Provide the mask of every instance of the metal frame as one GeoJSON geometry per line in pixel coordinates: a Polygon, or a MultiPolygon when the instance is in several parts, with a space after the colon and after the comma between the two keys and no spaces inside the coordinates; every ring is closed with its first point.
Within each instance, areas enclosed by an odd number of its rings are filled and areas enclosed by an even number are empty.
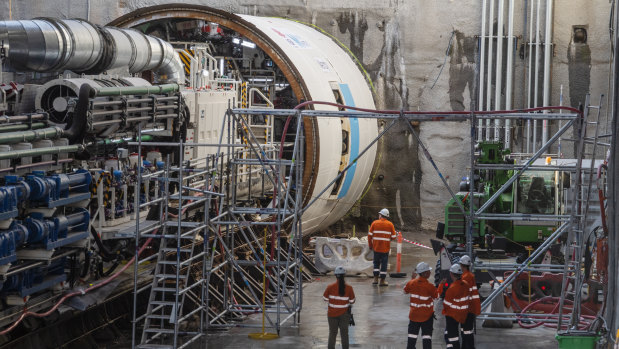
{"type": "MultiPolygon", "coordinates": [[[[142,145],[177,146],[181,165],[184,147],[217,146],[217,152],[204,161],[201,170],[170,166],[169,160],[166,171],[157,174],[156,178],[164,183],[161,196],[151,202],[135,205],[142,208],[160,201],[162,217],[166,217],[169,200],[178,199],[198,200],[191,193],[203,195],[199,205],[204,208],[204,221],[194,223],[190,232],[203,231],[202,252],[190,255],[189,259],[181,259],[181,238],[187,235],[188,223],[183,221],[180,214],[173,223],[163,220],[140,231],[140,213],[136,212],[136,255],[139,250],[139,237],[164,237],[176,239],[176,280],[174,292],[175,315],[169,318],[175,324],[172,331],[160,331],[174,336],[172,347],[184,347],[201,336],[208,328],[259,327],[250,323],[228,322],[243,319],[249,314],[261,312],[261,292],[251,274],[266,268],[267,290],[268,301],[264,313],[268,326],[279,332],[282,325],[291,320],[297,325],[302,305],[302,230],[301,215],[317,198],[302,206],[302,184],[304,160],[304,144],[303,123],[315,117],[387,119],[392,121],[357,157],[348,163],[354,163],[398,122],[403,122],[416,139],[426,157],[440,178],[444,177],[411,122],[416,121],[469,121],[471,136],[471,176],[478,169],[489,169],[490,165],[477,166],[474,157],[474,146],[478,132],[477,120],[509,119],[536,120],[538,119],[567,121],[548,142],[522,165],[497,165],[496,170],[511,166],[516,172],[500,190],[504,190],[524,172],[535,167],[531,164],[571,127],[580,124],[581,114],[563,113],[532,114],[525,112],[416,113],[410,112],[378,112],[252,109],[229,109],[222,123],[219,144],[133,142],[141,152],[142,145]],[[282,159],[276,145],[260,143],[251,128],[252,117],[258,115],[285,116],[296,119],[296,135],[291,159],[282,159]],[[253,174],[261,181],[262,191],[273,189],[273,199],[269,208],[252,206],[252,187],[256,185],[253,174]],[[201,263],[201,278],[198,283],[188,286],[180,283],[182,266],[195,262],[201,263]],[[200,326],[194,331],[180,331],[177,323],[196,313],[200,313],[200,326]],[[178,173],[175,180],[182,184],[182,195],[168,193],[171,173],[178,173]],[[271,254],[263,249],[260,231],[270,233],[271,254]],[[184,317],[182,311],[185,298],[192,300],[196,306],[184,317]],[[241,261],[235,251],[242,246],[248,258],[241,261]],[[189,182],[200,176],[200,187],[192,187],[189,182]],[[186,289],[200,285],[200,294],[192,293],[186,289]],[[161,227],[165,234],[144,234],[161,227]],[[191,335],[189,340],[177,341],[179,335],[191,335]],[[176,235],[165,233],[167,228],[175,231],[176,235]],[[216,313],[211,309],[219,304],[221,308],[216,313]],[[265,265],[262,260],[267,253],[269,260],[265,265]],[[234,144],[239,139],[244,139],[244,144],[234,144]],[[238,293],[241,288],[247,289],[246,293],[238,293]],[[190,170],[195,172],[189,175],[183,175],[190,170]],[[242,189],[245,182],[246,194],[242,189]]],[[[557,271],[565,266],[530,264],[560,236],[573,227],[573,215],[557,215],[552,217],[563,224],[521,265],[504,265],[503,269],[513,270],[512,275],[483,303],[485,307],[505,289],[511,280],[524,271],[557,271]]],[[[549,219],[535,215],[494,215],[483,212],[499,194],[495,195],[478,210],[460,208],[467,219],[467,250],[472,253],[472,229],[474,219],[534,220],[549,219]]],[[[562,169],[578,174],[580,170],[580,162],[575,166],[550,166],[548,170],[562,169]]],[[[482,318],[518,317],[522,315],[483,313],[482,318]]],[[[319,193],[324,193],[349,169],[348,165],[319,193]]],[[[134,306],[134,346],[137,323],[145,319],[148,314],[138,317],[134,306]]],[[[139,260],[138,265],[147,260],[153,260],[153,256],[139,260]]],[[[178,209],[182,213],[183,200],[179,200],[178,209]]],[[[444,187],[455,197],[445,180],[444,187]]],[[[134,301],[140,292],[136,285],[134,301]]],[[[134,271],[136,280],[139,274],[137,267],[134,271]]],[[[137,189],[144,180],[140,176],[137,189]]],[[[496,267],[489,264],[476,267],[496,267]]]]}
{"type": "MultiPolygon", "coordinates": [[[[307,117],[350,117],[387,119],[393,121],[368,145],[368,149],[393,126],[397,120],[405,123],[418,142],[424,155],[442,180],[444,177],[412,125],[410,121],[470,121],[471,142],[471,179],[477,169],[494,170],[514,169],[515,173],[483,206],[475,211],[471,204],[467,213],[463,206],[459,205],[467,220],[467,252],[472,254],[472,234],[474,221],[478,219],[494,219],[520,221],[556,220],[561,226],[549,237],[521,264],[513,264],[498,266],[491,264],[477,264],[476,268],[498,268],[514,272],[484,301],[482,308],[487,307],[493,299],[502,293],[518,275],[525,271],[573,272],[580,264],[572,266],[563,265],[536,265],[531,262],[543,254],[556,240],[567,232],[574,230],[574,217],[581,213],[575,213],[547,216],[528,214],[520,214],[504,215],[483,213],[496,199],[504,191],[526,171],[544,169],[550,171],[562,170],[574,174],[573,179],[583,174],[580,161],[575,165],[564,166],[560,165],[543,167],[532,165],[534,161],[544,154],[570,129],[580,136],[576,141],[580,144],[598,144],[597,139],[588,139],[582,130],[587,124],[581,115],[576,113],[554,113],[536,114],[524,112],[506,113],[502,111],[492,112],[472,112],[468,115],[461,113],[417,113],[401,112],[397,114],[392,113],[347,111],[343,112],[307,110],[300,113],[307,117]],[[498,119],[518,119],[526,121],[539,120],[565,121],[550,139],[542,145],[535,154],[521,154],[525,164],[515,165],[477,165],[474,156],[475,143],[480,130],[477,124],[479,119],[483,128],[483,120],[491,121],[498,119]]],[[[487,312],[482,314],[481,319],[522,319],[522,314],[506,313],[493,313],[487,312]]],[[[319,193],[324,193],[349,168],[346,168],[319,193]]],[[[271,110],[272,115],[291,115],[295,111],[271,110]]],[[[565,319],[562,314],[553,318],[549,322],[560,322],[565,319]]],[[[244,114],[260,114],[261,111],[244,110],[244,114]]],[[[454,199],[455,195],[443,179],[444,185],[454,199]]],[[[580,186],[572,186],[575,196],[580,186]]],[[[318,199],[314,198],[303,210],[318,199]]],[[[469,194],[473,197],[473,186],[469,194]]],[[[587,104],[587,110],[592,107],[587,104]]]]}
{"type": "MultiPolygon", "coordinates": [[[[140,202],[141,195],[136,195],[135,208],[135,255],[139,257],[134,268],[134,291],[132,347],[160,347],[183,348],[196,341],[210,328],[240,326],[236,321],[261,310],[261,293],[252,274],[258,269],[267,268],[267,303],[265,314],[269,326],[279,331],[282,325],[292,319],[295,324],[299,322],[302,303],[302,282],[307,276],[303,271],[301,211],[302,173],[304,162],[303,119],[298,112],[296,135],[292,159],[279,158],[279,152],[270,139],[259,141],[252,131],[251,116],[236,114],[229,110],[222,122],[219,142],[215,144],[129,141],[128,145],[137,147],[139,159],[145,146],[174,148],[174,160],[168,155],[165,169],[148,174],[140,172],[134,190],[138,194],[144,183],[151,181],[160,182],[160,194],[140,202]],[[266,208],[247,205],[252,199],[252,186],[273,191],[273,206],[266,208]],[[188,165],[183,159],[185,148],[199,146],[217,148],[214,154],[188,165]],[[258,232],[263,229],[270,229],[271,254],[266,264],[262,263],[262,258],[266,252],[262,246],[263,240],[258,232]],[[146,262],[155,264],[152,283],[138,289],[138,279],[153,269],[143,267],[146,262]],[[159,241],[159,253],[141,257],[140,253],[151,241],[159,241]],[[145,221],[146,209],[158,206],[160,219],[156,221],[145,221]],[[150,290],[146,313],[138,315],[138,301],[150,290]],[[243,251],[250,256],[245,260],[238,260],[237,250],[243,251]],[[267,215],[267,219],[257,221],[249,217],[267,215]],[[178,213],[172,218],[169,207],[176,207],[178,213]],[[243,183],[247,188],[246,194],[239,189],[243,183]],[[196,212],[203,215],[200,220],[195,219],[196,212]],[[140,326],[142,331],[141,341],[137,336],[140,326]],[[187,221],[189,211],[194,217],[191,221],[187,221]],[[148,238],[148,242],[141,246],[143,238],[148,238]],[[188,321],[198,316],[200,321],[188,321]]],[[[256,327],[251,324],[241,324],[245,327],[256,327]]],[[[262,109],[261,113],[268,114],[268,110],[262,109]]]]}
{"type": "MultiPolygon", "coordinates": [[[[482,310],[486,308],[511,285],[518,275],[524,272],[541,272],[545,271],[563,273],[563,278],[559,309],[559,314],[550,315],[544,322],[557,322],[558,330],[577,331],[580,319],[581,291],[583,282],[582,269],[583,248],[585,241],[585,231],[588,215],[588,210],[593,184],[592,177],[595,158],[598,153],[597,146],[605,145],[599,141],[599,125],[598,120],[604,95],[600,97],[600,106],[591,106],[587,95],[583,116],[572,115],[546,143],[522,165],[476,165],[474,159],[471,159],[471,177],[477,169],[494,170],[515,169],[515,173],[484,205],[475,211],[471,206],[467,218],[468,225],[467,234],[467,252],[472,256],[472,229],[474,220],[479,219],[524,220],[528,221],[545,220],[555,221],[561,224],[542,244],[533,251],[525,261],[519,264],[505,264],[499,265],[491,263],[475,264],[475,268],[509,271],[513,272],[482,302],[482,310]],[[553,145],[570,127],[573,131],[577,149],[576,165],[562,166],[550,166],[546,169],[553,172],[558,170],[571,173],[572,184],[570,190],[572,201],[568,214],[552,216],[528,215],[517,214],[505,215],[487,214],[483,213],[495,200],[506,189],[526,170],[533,169],[530,165],[553,145]],[[543,254],[556,240],[567,234],[567,242],[565,254],[566,260],[564,265],[537,265],[532,262],[543,254]],[[564,309],[565,300],[573,296],[573,305],[568,309],[564,309]],[[586,157],[590,160],[590,167],[582,167],[582,160],[586,157]],[[590,110],[597,110],[597,115],[591,116],[590,110]],[[594,135],[590,136],[590,128],[594,128],[594,135]],[[567,321],[568,325],[563,325],[567,321]]],[[[483,312],[478,319],[487,320],[515,320],[526,319],[534,322],[536,314],[483,312]]],[[[538,171],[544,168],[534,167],[538,171]]],[[[544,119],[551,114],[544,114],[544,119]]],[[[473,190],[472,185],[470,195],[473,190]]]]}
{"type": "MultiPolygon", "coordinates": [[[[302,229],[301,225],[302,187],[302,173],[304,161],[303,136],[302,130],[303,120],[298,112],[296,116],[297,123],[296,135],[292,158],[288,160],[279,157],[279,150],[271,144],[261,145],[251,128],[251,116],[235,109],[227,112],[226,120],[229,140],[233,137],[231,130],[242,130],[246,145],[241,151],[236,151],[229,147],[225,155],[226,163],[220,161],[217,179],[220,188],[226,188],[225,195],[220,198],[217,204],[219,208],[217,216],[210,219],[210,230],[216,237],[212,245],[207,245],[207,250],[224,249],[226,264],[220,268],[224,274],[223,310],[214,316],[207,318],[205,324],[207,328],[233,327],[259,327],[248,323],[239,324],[217,323],[217,320],[228,317],[242,317],[252,313],[261,312],[261,296],[250,287],[249,301],[244,302],[235,297],[236,284],[240,282],[242,286],[249,285],[249,273],[251,268],[262,270],[266,267],[267,291],[272,301],[265,305],[265,318],[269,327],[279,332],[283,324],[292,319],[294,324],[298,324],[302,301],[302,229]],[[272,186],[273,192],[272,206],[268,208],[246,206],[239,203],[251,201],[251,174],[256,172],[254,168],[259,168],[265,180],[272,186]],[[248,252],[253,258],[241,261],[236,258],[234,250],[238,242],[246,244],[249,248],[248,252]],[[271,254],[263,249],[259,230],[270,231],[271,254]],[[243,182],[249,182],[247,197],[243,197],[238,190],[238,183],[243,182]],[[248,217],[262,215],[266,219],[255,221],[248,217]],[[294,179],[294,194],[291,182],[286,183],[285,178],[294,179]],[[262,261],[265,253],[269,259],[265,266],[262,261]],[[288,243],[282,245],[282,239],[287,237],[288,243]],[[291,224],[284,224],[290,220],[291,224]]],[[[216,254],[212,253],[206,265],[214,265],[216,254]]],[[[207,285],[213,275],[212,269],[206,276],[207,285]]],[[[270,110],[261,109],[261,115],[271,114],[270,110]]],[[[209,307],[211,299],[207,298],[204,306],[209,307]]]]}

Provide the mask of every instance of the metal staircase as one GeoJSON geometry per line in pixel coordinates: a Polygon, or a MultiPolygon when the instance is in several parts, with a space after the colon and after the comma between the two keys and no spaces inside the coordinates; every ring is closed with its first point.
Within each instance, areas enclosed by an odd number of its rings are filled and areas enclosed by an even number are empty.
{"type": "MultiPolygon", "coordinates": [[[[209,183],[210,177],[208,170],[184,177],[184,168],[171,169],[169,164],[163,176],[157,179],[164,182],[163,193],[168,193],[176,189],[172,194],[162,195],[160,209],[161,218],[159,230],[145,233],[140,236],[159,241],[159,248],[151,284],[143,287],[137,293],[150,289],[150,293],[146,313],[136,319],[136,322],[144,321],[141,340],[137,348],[183,348],[202,336],[202,323],[198,326],[188,324],[200,312],[204,313],[206,308],[192,304],[187,306],[186,301],[189,297],[199,300],[204,292],[204,274],[206,270],[203,264],[202,276],[192,272],[192,266],[201,261],[206,254],[205,250],[195,248],[204,242],[208,225],[209,202],[213,196],[222,194],[207,191],[198,186],[191,186],[191,179],[199,175],[206,176],[205,183],[209,183]],[[188,220],[185,213],[190,208],[204,213],[203,219],[188,220]],[[178,340],[182,337],[182,343],[178,340]]],[[[183,150],[182,142],[179,146],[179,156],[182,164],[183,150]]]]}
{"type": "MultiPolygon", "coordinates": [[[[184,162],[185,147],[209,146],[197,143],[131,142],[138,147],[138,158],[142,158],[142,146],[170,147],[176,153],[167,157],[165,170],[137,176],[136,191],[149,181],[158,181],[161,195],[143,198],[134,204],[142,210],[136,214],[136,251],[142,252],[146,246],[159,244],[156,254],[139,256],[137,266],[153,262],[152,279],[147,286],[134,287],[133,348],[184,348],[197,341],[209,329],[237,326],[251,314],[264,310],[268,326],[277,330],[288,320],[298,321],[302,296],[302,278],[309,276],[302,271],[303,256],[301,245],[301,202],[303,155],[302,119],[300,112],[292,112],[297,132],[290,159],[280,158],[278,148],[272,144],[272,136],[261,138],[257,133],[272,134],[272,129],[253,128],[251,122],[271,115],[272,109],[255,109],[251,112],[229,110],[226,116],[236,132],[227,132],[227,144],[222,138],[216,152],[195,164],[184,162]],[[145,314],[138,314],[138,302],[147,299],[145,314]],[[160,220],[143,220],[146,210],[152,217],[157,210],[160,220]],[[266,285],[256,280],[266,270],[266,285]],[[268,206],[258,201],[273,198],[268,206]],[[246,139],[243,144],[235,143],[234,139],[246,139]]],[[[137,267],[133,272],[136,285],[139,271],[137,267]]]]}

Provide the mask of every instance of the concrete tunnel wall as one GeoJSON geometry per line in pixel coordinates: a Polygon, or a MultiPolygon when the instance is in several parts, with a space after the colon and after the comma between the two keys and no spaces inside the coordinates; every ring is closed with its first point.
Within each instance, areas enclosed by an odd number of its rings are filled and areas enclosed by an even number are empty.
{"type": "MultiPolygon", "coordinates": [[[[337,2],[324,0],[273,0],[264,5],[255,0],[215,1],[66,0],[51,2],[36,0],[12,1],[0,3],[0,19],[29,19],[37,17],[86,18],[97,24],[105,24],[120,16],[143,7],[168,3],[187,3],[204,5],[240,14],[285,17],[317,25],[349,47],[370,74],[376,93],[377,108],[420,110],[471,110],[475,92],[476,42],[481,30],[481,1],[428,0],[346,0],[337,2]],[[449,56],[444,56],[453,33],[452,45],[449,56]]],[[[398,229],[408,230],[419,227],[432,229],[443,216],[443,207],[449,196],[429,162],[424,159],[414,139],[405,127],[400,126],[380,142],[376,163],[376,175],[367,194],[344,221],[346,227],[356,223],[358,231],[364,232],[380,208],[387,207],[392,211],[392,220],[398,229]]],[[[608,26],[611,6],[607,0],[554,1],[554,15],[551,105],[558,105],[562,85],[564,105],[578,106],[588,91],[592,94],[593,104],[598,104],[600,94],[608,94],[611,52],[608,26]],[[588,35],[586,44],[572,43],[573,26],[586,27],[588,35]]],[[[419,126],[421,137],[453,190],[457,190],[460,179],[466,173],[469,162],[469,131],[467,123],[426,123],[419,126]]],[[[516,52],[514,79],[514,108],[525,108],[526,98],[524,90],[526,60],[521,59],[516,52]]],[[[516,0],[515,5],[515,35],[523,35],[522,16],[526,0],[516,0]]],[[[573,148],[565,144],[563,152],[565,157],[573,157],[573,148]]],[[[602,113],[605,124],[606,111],[605,107],[602,113]]],[[[518,46],[524,41],[520,36],[518,46]]]]}

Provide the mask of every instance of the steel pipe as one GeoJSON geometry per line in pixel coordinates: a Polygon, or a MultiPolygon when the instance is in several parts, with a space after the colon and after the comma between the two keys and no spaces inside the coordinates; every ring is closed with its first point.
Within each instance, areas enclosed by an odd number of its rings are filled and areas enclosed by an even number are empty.
{"type": "MultiPolygon", "coordinates": [[[[493,39],[493,35],[494,29],[493,25],[494,13],[494,0],[490,0],[489,22],[489,33],[488,37],[489,41],[488,50],[488,64],[486,100],[486,111],[492,110],[491,96],[492,76],[493,39]]],[[[488,141],[490,140],[490,132],[491,120],[486,120],[486,125],[485,140],[488,141]]]]}
{"type": "Polygon", "coordinates": [[[23,122],[41,120],[45,120],[47,117],[47,115],[42,113],[39,113],[35,114],[27,115],[23,115],[5,116],[7,115],[0,116],[0,124],[11,123],[23,122]]]}
{"type": "MultiPolygon", "coordinates": [[[[514,0],[509,0],[508,13],[508,33],[507,64],[506,81],[505,104],[505,110],[512,110],[512,104],[513,94],[512,96],[514,64],[513,63],[514,29],[514,0]]],[[[505,149],[511,149],[511,120],[505,120],[504,145],[505,149]]]]}
{"type": "MultiPolygon", "coordinates": [[[[543,92],[543,106],[548,106],[550,102],[550,73],[552,46],[552,22],[553,0],[546,0],[546,12],[544,53],[544,69],[543,92]]],[[[542,144],[546,143],[548,136],[548,120],[542,120],[542,144]]]]}
{"type": "Polygon", "coordinates": [[[33,163],[29,164],[21,165],[13,167],[4,168],[0,169],[0,173],[11,172],[18,170],[23,170],[23,169],[40,167],[47,166],[59,165],[72,162],[75,159],[71,158],[67,158],[67,159],[58,160],[58,161],[53,160],[33,163]]]}
{"type": "MultiPolygon", "coordinates": [[[[535,76],[533,102],[533,107],[538,107],[539,78],[539,55],[540,37],[539,33],[540,27],[540,16],[541,0],[537,0],[536,20],[535,47],[535,76]]],[[[537,122],[535,119],[533,122],[533,145],[532,152],[535,152],[537,148],[537,122]]]]}
{"type": "MultiPolygon", "coordinates": [[[[482,0],[482,17],[480,42],[480,54],[479,77],[479,82],[478,103],[477,110],[484,110],[484,80],[485,66],[486,44],[486,32],[487,0],[482,0]]],[[[480,142],[483,136],[483,120],[479,120],[478,128],[477,141],[480,142]]]]}
{"type": "Polygon", "coordinates": [[[163,84],[165,85],[149,86],[138,86],[116,87],[95,87],[95,96],[101,97],[104,96],[121,96],[125,95],[148,94],[160,94],[176,92],[180,89],[178,84],[163,84]]]}
{"type": "Polygon", "coordinates": [[[1,126],[0,131],[0,133],[14,132],[17,131],[34,130],[43,128],[47,126],[45,123],[41,123],[40,122],[36,123],[31,124],[33,125],[23,124],[13,124],[9,125],[1,126]]]}
{"type": "Polygon", "coordinates": [[[12,21],[0,21],[0,38],[3,42],[10,66],[17,70],[43,72],[71,70],[78,73],[99,74],[111,69],[127,68],[130,74],[152,69],[158,73],[161,81],[168,82],[184,83],[184,73],[182,63],[171,45],[161,39],[145,35],[133,29],[120,29],[112,27],[100,27],[83,20],[73,20],[42,18],[43,19],[12,21]]]}
{"type": "Polygon", "coordinates": [[[83,145],[71,145],[67,146],[60,146],[56,147],[42,148],[22,150],[17,150],[6,152],[0,153],[0,160],[20,158],[23,157],[29,157],[43,155],[51,154],[68,153],[79,151],[83,149],[83,145]]]}
{"type": "Polygon", "coordinates": [[[43,129],[22,131],[5,133],[0,133],[0,144],[8,144],[22,142],[27,142],[40,139],[52,139],[60,137],[63,135],[63,129],[56,127],[51,127],[43,129]]]}
{"type": "MultiPolygon", "coordinates": [[[[497,50],[496,55],[497,59],[496,64],[495,96],[495,103],[494,110],[501,110],[501,94],[502,88],[503,66],[503,43],[504,35],[503,37],[504,15],[504,0],[499,0],[498,12],[497,15],[498,19],[497,34],[497,50]]],[[[500,132],[501,123],[501,119],[494,119],[494,141],[498,141],[500,132]]]]}
{"type": "MultiPolygon", "coordinates": [[[[527,44],[529,60],[528,61],[528,70],[527,89],[526,87],[527,95],[527,108],[531,108],[531,83],[532,73],[531,75],[532,67],[532,44],[533,22],[533,16],[534,12],[533,0],[531,0],[530,5],[529,31],[528,36],[528,42],[527,44]]],[[[526,152],[530,154],[531,136],[531,120],[527,120],[526,125],[526,152]]]]}

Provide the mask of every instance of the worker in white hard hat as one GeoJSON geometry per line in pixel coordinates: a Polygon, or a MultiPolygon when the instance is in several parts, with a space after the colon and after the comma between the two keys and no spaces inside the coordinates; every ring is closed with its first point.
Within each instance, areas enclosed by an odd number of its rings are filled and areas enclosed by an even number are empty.
{"type": "Polygon", "coordinates": [[[425,262],[420,262],[417,265],[410,281],[404,286],[404,293],[410,295],[410,304],[407,349],[415,349],[420,328],[421,331],[423,349],[432,349],[432,338],[434,315],[434,305],[433,300],[438,298],[437,288],[427,280],[431,274],[431,267],[425,262]]]}
{"type": "MultiPolygon", "coordinates": [[[[462,267],[458,264],[453,264],[450,269],[450,274],[452,281],[447,290],[443,302],[443,310],[442,312],[445,316],[446,321],[445,338],[447,348],[460,349],[460,336],[459,329],[460,325],[464,324],[469,310],[471,295],[469,284],[462,280],[462,267]]],[[[446,280],[442,280],[438,292],[442,293],[446,280]]]]}
{"type": "Polygon", "coordinates": [[[334,271],[337,281],[329,285],[324,292],[323,298],[328,304],[328,319],[329,329],[328,348],[331,349],[335,348],[336,337],[339,329],[342,348],[345,349],[349,348],[348,328],[350,321],[350,314],[348,310],[355,301],[355,295],[352,286],[346,284],[345,279],[346,270],[339,265],[334,271]]]}
{"type": "Polygon", "coordinates": [[[462,338],[462,349],[474,349],[475,347],[474,341],[475,323],[476,316],[481,313],[481,304],[474,274],[470,270],[472,262],[470,257],[467,255],[462,255],[459,260],[458,263],[463,270],[462,279],[464,281],[469,285],[469,289],[471,293],[471,302],[465,323],[461,326],[462,338]]]}
{"type": "Polygon", "coordinates": [[[388,256],[391,248],[390,244],[392,240],[396,239],[396,234],[394,226],[388,219],[389,217],[389,209],[384,208],[379,211],[379,218],[371,224],[368,234],[368,247],[373,250],[374,254],[373,285],[388,286],[386,280],[388,261],[388,256]],[[379,282],[379,275],[380,277],[380,285],[379,282]]]}

